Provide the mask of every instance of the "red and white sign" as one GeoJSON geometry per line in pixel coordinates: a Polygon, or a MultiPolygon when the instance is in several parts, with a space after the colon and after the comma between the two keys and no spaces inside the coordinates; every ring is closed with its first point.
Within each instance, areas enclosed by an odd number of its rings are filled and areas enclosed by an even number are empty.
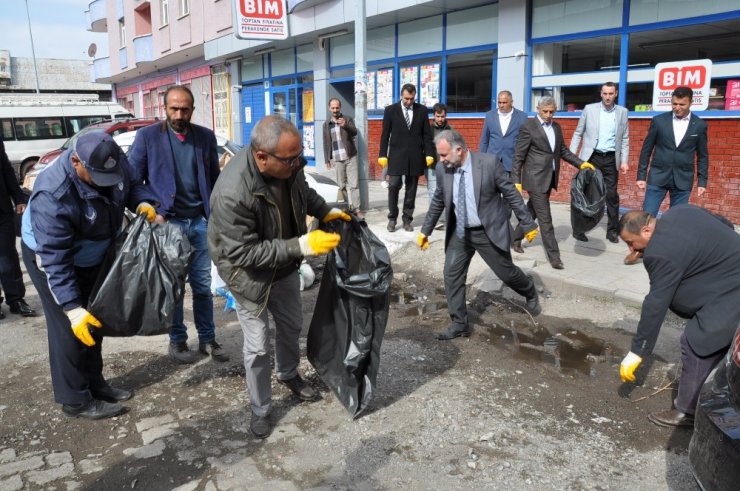
{"type": "Polygon", "coordinates": [[[680,86],[690,87],[693,91],[692,110],[707,110],[709,99],[709,91],[711,79],[712,61],[707,59],[678,62],[659,63],[655,66],[654,87],[652,109],[656,111],[672,110],[671,95],[674,89],[680,86]]]}
{"type": "Polygon", "coordinates": [[[288,35],[288,20],[285,0],[234,0],[234,31],[237,38],[244,39],[260,40],[287,39],[288,35]]]}

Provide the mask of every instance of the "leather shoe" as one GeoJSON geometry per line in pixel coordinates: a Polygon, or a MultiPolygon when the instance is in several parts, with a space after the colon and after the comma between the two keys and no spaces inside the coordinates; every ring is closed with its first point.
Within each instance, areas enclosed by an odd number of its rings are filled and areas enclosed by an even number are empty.
{"type": "Polygon", "coordinates": [[[403,229],[406,231],[412,232],[414,230],[413,227],[410,222],[405,222],[403,225],[403,229]]]}
{"type": "Polygon", "coordinates": [[[663,411],[648,414],[648,419],[653,423],[659,426],[666,427],[694,427],[694,416],[689,414],[683,413],[675,409],[671,409],[663,411]]]}
{"type": "Polygon", "coordinates": [[[564,267],[562,260],[558,259],[555,259],[550,261],[551,266],[553,269],[557,269],[561,270],[565,268],[564,267]]]}
{"type": "Polygon", "coordinates": [[[619,243],[619,239],[617,233],[612,231],[608,232],[607,232],[606,236],[607,240],[613,243],[619,243]]]}
{"type": "Polygon", "coordinates": [[[529,311],[531,315],[536,316],[541,313],[541,308],[536,290],[535,291],[535,295],[532,297],[526,300],[526,309],[529,311]]]}
{"type": "Polygon", "coordinates": [[[294,378],[285,380],[278,379],[279,382],[287,387],[297,396],[304,401],[310,401],[316,399],[316,391],[302,379],[300,375],[296,375],[294,378]]]}
{"type": "Polygon", "coordinates": [[[170,343],[168,348],[168,352],[171,359],[180,364],[192,364],[197,361],[194,353],[190,351],[186,342],[180,343],[170,343]]]}
{"type": "Polygon", "coordinates": [[[577,241],[588,242],[589,239],[588,238],[584,233],[575,233],[575,231],[572,235],[577,241]]]}
{"type": "Polygon", "coordinates": [[[521,240],[516,240],[512,242],[511,247],[513,251],[523,255],[524,251],[521,244],[521,240]]]}
{"type": "Polygon", "coordinates": [[[19,300],[9,304],[11,313],[20,315],[24,317],[30,317],[36,315],[36,311],[27,304],[24,299],[19,300]]]}
{"type": "Polygon", "coordinates": [[[254,436],[260,439],[267,438],[270,434],[271,430],[270,426],[269,415],[259,416],[252,412],[250,424],[250,429],[254,436]]]}
{"type": "Polygon", "coordinates": [[[199,344],[199,352],[205,355],[210,355],[216,361],[220,362],[224,362],[229,361],[230,357],[226,353],[222,346],[214,340],[208,342],[199,344]]]}
{"type": "Polygon", "coordinates": [[[453,339],[457,337],[469,337],[471,333],[471,329],[455,329],[451,327],[447,331],[437,334],[436,337],[437,340],[449,340],[453,339]]]}
{"type": "Polygon", "coordinates": [[[638,263],[643,256],[643,253],[640,251],[632,251],[625,257],[624,262],[625,265],[633,265],[638,263]]]}
{"type": "Polygon", "coordinates": [[[117,403],[112,403],[100,400],[93,399],[88,404],[72,405],[63,405],[62,410],[66,416],[94,420],[112,417],[122,414],[125,410],[123,406],[117,403]]]}
{"type": "Polygon", "coordinates": [[[107,386],[102,388],[96,389],[90,391],[94,399],[101,400],[112,403],[124,401],[131,399],[133,396],[133,392],[123,389],[116,388],[109,386],[107,386]]]}
{"type": "Polygon", "coordinates": [[[396,221],[394,220],[389,220],[387,227],[387,230],[390,232],[395,232],[396,226],[396,221]]]}

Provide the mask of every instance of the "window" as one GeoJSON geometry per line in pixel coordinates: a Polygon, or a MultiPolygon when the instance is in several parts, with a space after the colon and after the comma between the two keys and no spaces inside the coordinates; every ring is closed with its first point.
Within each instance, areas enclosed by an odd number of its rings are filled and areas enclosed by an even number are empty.
{"type": "Polygon", "coordinates": [[[497,43],[498,39],[498,3],[481,7],[448,13],[447,17],[446,38],[446,49],[453,49],[497,43]]]}
{"type": "Polygon", "coordinates": [[[481,52],[452,55],[447,57],[447,70],[446,83],[447,91],[446,104],[449,112],[465,113],[470,112],[485,112],[491,109],[492,93],[493,67],[494,50],[486,50],[481,52]]]}
{"type": "Polygon", "coordinates": [[[180,15],[181,17],[189,14],[190,8],[190,0],[180,0],[180,15]]]}
{"type": "Polygon", "coordinates": [[[636,25],[685,18],[707,15],[737,10],[738,6],[737,0],[705,0],[692,2],[686,1],[677,2],[676,0],[630,0],[630,25],[636,25]]]}
{"type": "Polygon", "coordinates": [[[620,36],[605,36],[601,37],[548,43],[535,45],[533,51],[532,72],[533,76],[595,71],[610,69],[619,69],[620,57],[620,36]]]}
{"type": "Polygon", "coordinates": [[[161,0],[161,17],[162,21],[160,25],[165,26],[169,24],[169,17],[168,6],[169,0],[161,0]]]}
{"type": "Polygon", "coordinates": [[[534,38],[621,27],[622,23],[623,0],[532,0],[532,37],[534,38]]]}
{"type": "Polygon", "coordinates": [[[126,46],[126,33],[125,22],[122,18],[120,21],[119,19],[119,34],[120,44],[121,48],[126,46]]]}
{"type": "Polygon", "coordinates": [[[398,56],[404,56],[416,54],[433,52],[442,50],[442,16],[435,16],[398,24],[398,56]]]}

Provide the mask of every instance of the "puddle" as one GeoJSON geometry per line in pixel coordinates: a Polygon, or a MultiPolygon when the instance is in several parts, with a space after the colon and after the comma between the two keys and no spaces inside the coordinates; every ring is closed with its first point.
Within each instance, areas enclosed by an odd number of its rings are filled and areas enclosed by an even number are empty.
{"type": "Polygon", "coordinates": [[[544,362],[552,365],[556,369],[564,373],[579,372],[592,377],[596,375],[599,365],[612,360],[612,347],[604,340],[589,336],[580,331],[572,329],[553,333],[542,326],[536,329],[516,327],[513,321],[506,327],[497,324],[490,326],[480,326],[485,328],[490,336],[490,344],[511,349],[517,358],[544,362]]]}
{"type": "Polygon", "coordinates": [[[406,310],[402,315],[404,317],[415,317],[437,312],[443,309],[447,309],[447,303],[418,303],[420,304],[411,307],[406,310]]]}

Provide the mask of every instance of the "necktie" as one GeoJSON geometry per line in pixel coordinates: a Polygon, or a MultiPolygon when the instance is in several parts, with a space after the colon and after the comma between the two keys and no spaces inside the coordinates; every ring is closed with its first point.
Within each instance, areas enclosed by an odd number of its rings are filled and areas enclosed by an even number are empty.
{"type": "Polygon", "coordinates": [[[466,193],[465,176],[463,168],[458,170],[459,176],[458,197],[456,205],[457,217],[455,232],[458,238],[464,238],[464,231],[468,221],[466,205],[466,193]]]}
{"type": "Polygon", "coordinates": [[[409,130],[411,125],[411,120],[410,113],[408,108],[404,108],[405,116],[407,127],[409,130]]]}

